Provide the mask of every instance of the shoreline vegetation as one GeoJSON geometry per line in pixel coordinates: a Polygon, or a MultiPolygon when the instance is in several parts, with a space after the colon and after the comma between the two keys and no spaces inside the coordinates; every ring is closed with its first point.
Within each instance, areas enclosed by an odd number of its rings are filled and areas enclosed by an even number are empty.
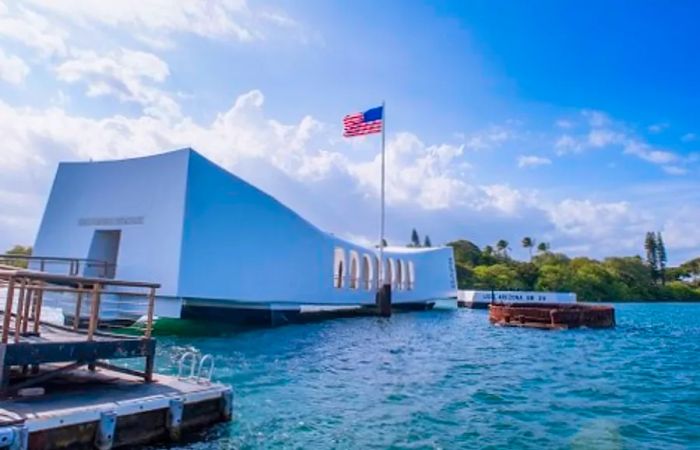
{"type": "MultiPolygon", "coordinates": [[[[530,237],[524,237],[519,244],[529,252],[529,261],[516,260],[510,256],[511,248],[508,241],[501,239],[493,245],[487,245],[481,248],[469,240],[458,240],[445,244],[453,247],[459,289],[492,290],[575,292],[579,301],[598,302],[700,302],[700,256],[675,267],[667,267],[667,254],[662,234],[658,232],[647,232],[644,238],[643,245],[645,256],[613,256],[598,260],[586,257],[571,257],[563,253],[551,251],[549,242],[538,242],[530,237]]],[[[420,247],[421,240],[417,231],[413,229],[408,247],[420,247]]]]}
{"type": "Polygon", "coordinates": [[[700,258],[695,258],[676,267],[666,267],[667,256],[661,233],[648,232],[644,242],[646,258],[639,256],[614,256],[598,260],[586,257],[570,257],[564,254],[550,251],[549,244],[543,242],[536,246],[534,239],[528,237],[522,238],[521,245],[530,252],[530,261],[522,261],[511,258],[509,243],[503,239],[494,246],[487,245],[482,249],[468,240],[460,240],[448,243],[454,250],[459,289],[562,291],[576,293],[579,301],[600,302],[629,302],[662,301],[700,302],[700,258]]]}

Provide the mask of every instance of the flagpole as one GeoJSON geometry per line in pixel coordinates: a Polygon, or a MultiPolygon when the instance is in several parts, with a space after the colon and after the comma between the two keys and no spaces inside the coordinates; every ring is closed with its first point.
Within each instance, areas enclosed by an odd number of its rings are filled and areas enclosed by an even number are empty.
{"type": "MultiPolygon", "coordinates": [[[[381,160],[381,207],[380,230],[379,254],[380,266],[378,272],[381,276],[383,284],[386,284],[385,275],[383,253],[384,253],[385,229],[385,141],[386,119],[386,114],[385,103],[383,100],[382,105],[382,138],[381,143],[382,147],[381,160]]],[[[378,283],[380,278],[378,275],[378,283]]],[[[378,286],[379,290],[382,286],[378,286]]]]}

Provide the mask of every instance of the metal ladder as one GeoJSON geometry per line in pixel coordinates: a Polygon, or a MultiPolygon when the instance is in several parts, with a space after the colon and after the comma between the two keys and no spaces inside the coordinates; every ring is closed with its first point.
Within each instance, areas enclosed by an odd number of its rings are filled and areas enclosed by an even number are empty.
{"type": "Polygon", "coordinates": [[[200,353],[188,351],[183,354],[180,358],[178,366],[178,380],[195,382],[199,384],[210,384],[215,368],[214,360],[211,354],[200,355],[200,353]],[[189,365],[189,374],[187,374],[187,361],[191,361],[189,365]]]}

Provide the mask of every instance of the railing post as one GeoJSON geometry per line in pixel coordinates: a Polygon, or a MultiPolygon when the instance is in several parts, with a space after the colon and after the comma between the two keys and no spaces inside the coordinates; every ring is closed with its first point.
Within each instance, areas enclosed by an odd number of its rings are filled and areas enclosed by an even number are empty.
{"type": "Polygon", "coordinates": [[[76,302],[76,306],[74,315],[73,328],[74,330],[78,330],[81,316],[82,302],[83,291],[83,287],[82,283],[78,283],[78,290],[76,302]]]}
{"type": "Polygon", "coordinates": [[[147,317],[145,335],[146,338],[150,340],[152,332],[154,309],[155,297],[155,288],[151,286],[148,296],[148,302],[147,317]]]}
{"type": "Polygon", "coordinates": [[[45,285],[44,282],[40,282],[37,292],[37,296],[35,304],[34,315],[34,322],[33,329],[34,333],[39,334],[40,329],[41,313],[43,302],[44,289],[45,285]]]}
{"type": "Polygon", "coordinates": [[[87,337],[88,341],[92,341],[94,333],[96,329],[99,318],[100,298],[100,290],[101,288],[100,283],[95,283],[93,287],[93,293],[91,305],[91,313],[90,317],[87,337]]]}
{"type": "Polygon", "coordinates": [[[9,277],[8,283],[4,315],[3,319],[2,338],[2,344],[7,344],[8,340],[10,323],[12,312],[15,278],[12,276],[9,277]]]}
{"type": "Polygon", "coordinates": [[[24,307],[22,314],[22,328],[21,332],[26,334],[28,327],[29,315],[31,310],[33,301],[36,294],[36,290],[30,280],[27,285],[27,289],[24,307]]]}
{"type": "Polygon", "coordinates": [[[20,339],[21,317],[24,306],[25,297],[26,293],[26,279],[22,279],[20,282],[20,289],[18,298],[17,311],[15,318],[15,330],[14,337],[15,343],[18,343],[20,339]]]}

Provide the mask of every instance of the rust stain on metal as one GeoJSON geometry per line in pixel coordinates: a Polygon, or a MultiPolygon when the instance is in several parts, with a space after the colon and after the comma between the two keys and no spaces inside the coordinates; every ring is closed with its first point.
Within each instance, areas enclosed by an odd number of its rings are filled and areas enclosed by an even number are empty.
{"type": "Polygon", "coordinates": [[[540,303],[520,303],[516,304],[492,304],[489,308],[489,319],[491,323],[498,325],[528,327],[548,329],[564,329],[581,327],[598,328],[610,328],[615,326],[615,312],[613,307],[605,305],[573,304],[552,304],[544,305],[540,303]]]}

